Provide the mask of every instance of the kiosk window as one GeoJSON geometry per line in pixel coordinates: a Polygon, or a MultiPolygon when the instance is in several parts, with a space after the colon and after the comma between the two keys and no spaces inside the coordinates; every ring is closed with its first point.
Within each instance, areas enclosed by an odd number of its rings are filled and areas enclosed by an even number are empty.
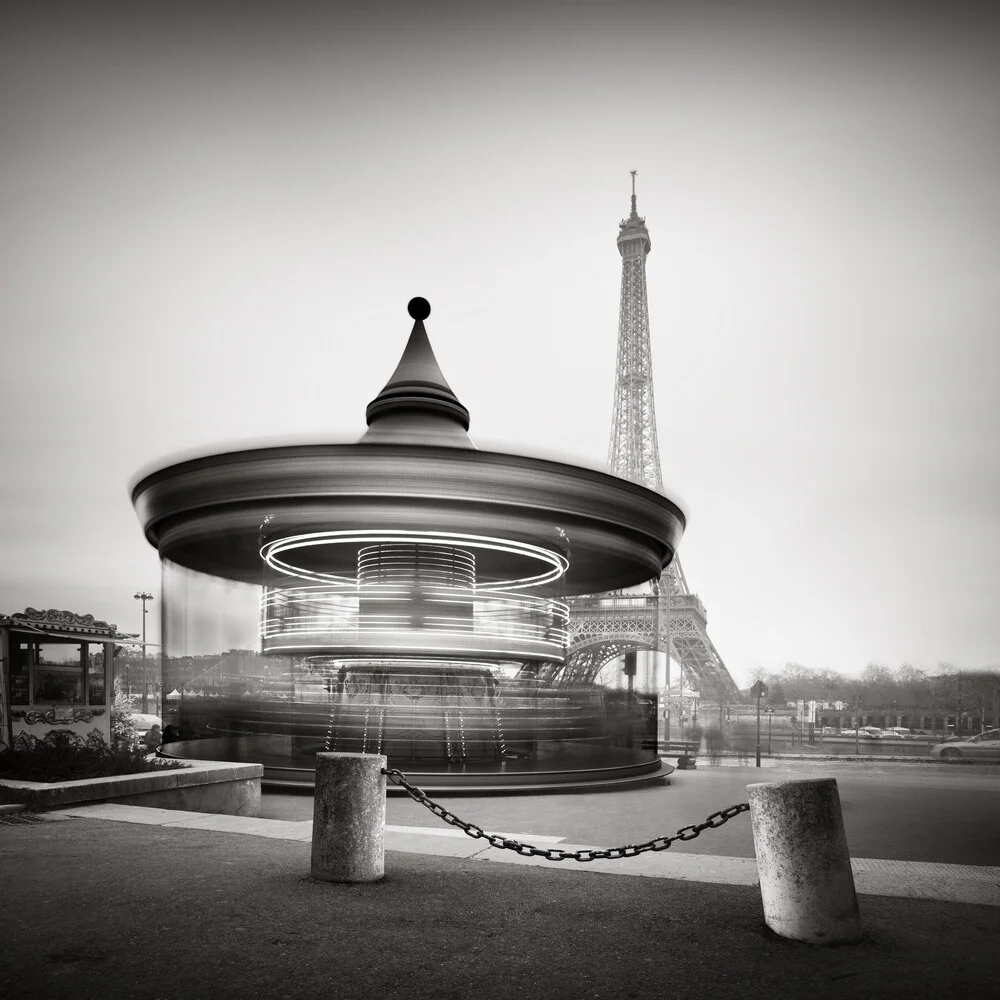
{"type": "Polygon", "coordinates": [[[33,678],[33,703],[72,704],[82,703],[84,699],[84,682],[83,660],[84,644],[37,643],[32,672],[33,678]]]}
{"type": "Polygon", "coordinates": [[[13,663],[10,678],[10,701],[12,705],[30,705],[30,679],[28,665],[26,659],[23,663],[17,662],[13,663]]]}
{"type": "Polygon", "coordinates": [[[105,704],[106,683],[105,658],[103,644],[90,643],[89,648],[87,675],[87,700],[89,705],[101,705],[105,704]]]}
{"type": "Polygon", "coordinates": [[[107,692],[107,674],[103,642],[23,641],[11,646],[11,703],[22,705],[73,705],[77,704],[104,705],[107,692]]]}

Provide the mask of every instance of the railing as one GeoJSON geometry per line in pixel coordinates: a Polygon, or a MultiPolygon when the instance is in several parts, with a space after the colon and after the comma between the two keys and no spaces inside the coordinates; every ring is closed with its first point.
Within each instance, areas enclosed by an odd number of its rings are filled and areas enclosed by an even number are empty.
{"type": "MultiPolygon", "coordinates": [[[[621,595],[612,597],[590,597],[568,598],[567,602],[576,614],[584,615],[589,612],[607,609],[632,609],[654,607],[666,603],[665,597],[653,595],[621,595]]],[[[669,601],[669,611],[673,613],[692,610],[704,617],[706,613],[705,608],[699,597],[693,595],[672,595],[669,601]]]]}

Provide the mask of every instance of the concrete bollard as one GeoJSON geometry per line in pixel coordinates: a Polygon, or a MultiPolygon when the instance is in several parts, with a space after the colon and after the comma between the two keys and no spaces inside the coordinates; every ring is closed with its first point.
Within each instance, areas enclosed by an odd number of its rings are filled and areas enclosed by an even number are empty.
{"type": "Polygon", "coordinates": [[[830,945],[860,941],[862,929],[836,778],[747,785],[764,914],[767,926],[783,937],[808,943],[830,945]]]}
{"type": "Polygon", "coordinates": [[[311,875],[314,879],[331,882],[362,883],[378,881],[384,877],[384,849],[386,794],[386,776],[381,773],[387,761],[384,755],[357,753],[317,753],[311,865],[311,875]]]}

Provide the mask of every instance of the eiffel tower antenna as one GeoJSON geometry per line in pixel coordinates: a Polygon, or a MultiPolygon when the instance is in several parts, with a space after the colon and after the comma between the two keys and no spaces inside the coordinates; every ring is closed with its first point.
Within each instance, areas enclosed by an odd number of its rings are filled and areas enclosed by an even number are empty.
{"type": "MultiPolygon", "coordinates": [[[[697,595],[691,593],[677,555],[666,571],[664,580],[654,584],[643,593],[614,595],[614,599],[583,598],[571,599],[571,646],[566,675],[575,679],[593,679],[605,664],[633,648],[669,650],[673,659],[679,663],[690,684],[717,695],[720,700],[738,698],[737,687],[708,635],[706,610],[697,595]]],[[[652,246],[644,218],[638,216],[635,187],[636,171],[632,169],[631,215],[620,223],[617,244],[622,260],[620,307],[614,403],[607,464],[608,472],[657,492],[664,493],[657,436],[645,262],[652,246]]]]}

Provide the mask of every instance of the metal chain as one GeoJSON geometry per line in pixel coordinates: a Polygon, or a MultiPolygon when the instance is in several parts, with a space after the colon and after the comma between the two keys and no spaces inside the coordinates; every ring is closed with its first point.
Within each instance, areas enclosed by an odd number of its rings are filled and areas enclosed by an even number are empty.
{"type": "Polygon", "coordinates": [[[451,812],[429,798],[423,790],[409,782],[404,773],[396,769],[383,769],[382,773],[395,784],[401,787],[416,801],[427,808],[445,822],[460,829],[474,839],[483,839],[492,847],[511,850],[522,856],[541,857],[551,861],[571,860],[585,862],[601,859],[630,858],[649,851],[661,851],[670,847],[674,842],[694,840],[703,830],[718,828],[736,816],[749,810],[749,803],[740,803],[711,814],[703,823],[684,827],[671,837],[658,837],[643,844],[604,849],[583,849],[575,852],[565,851],[558,848],[542,848],[496,834],[488,834],[479,826],[464,821],[451,812]]]}

